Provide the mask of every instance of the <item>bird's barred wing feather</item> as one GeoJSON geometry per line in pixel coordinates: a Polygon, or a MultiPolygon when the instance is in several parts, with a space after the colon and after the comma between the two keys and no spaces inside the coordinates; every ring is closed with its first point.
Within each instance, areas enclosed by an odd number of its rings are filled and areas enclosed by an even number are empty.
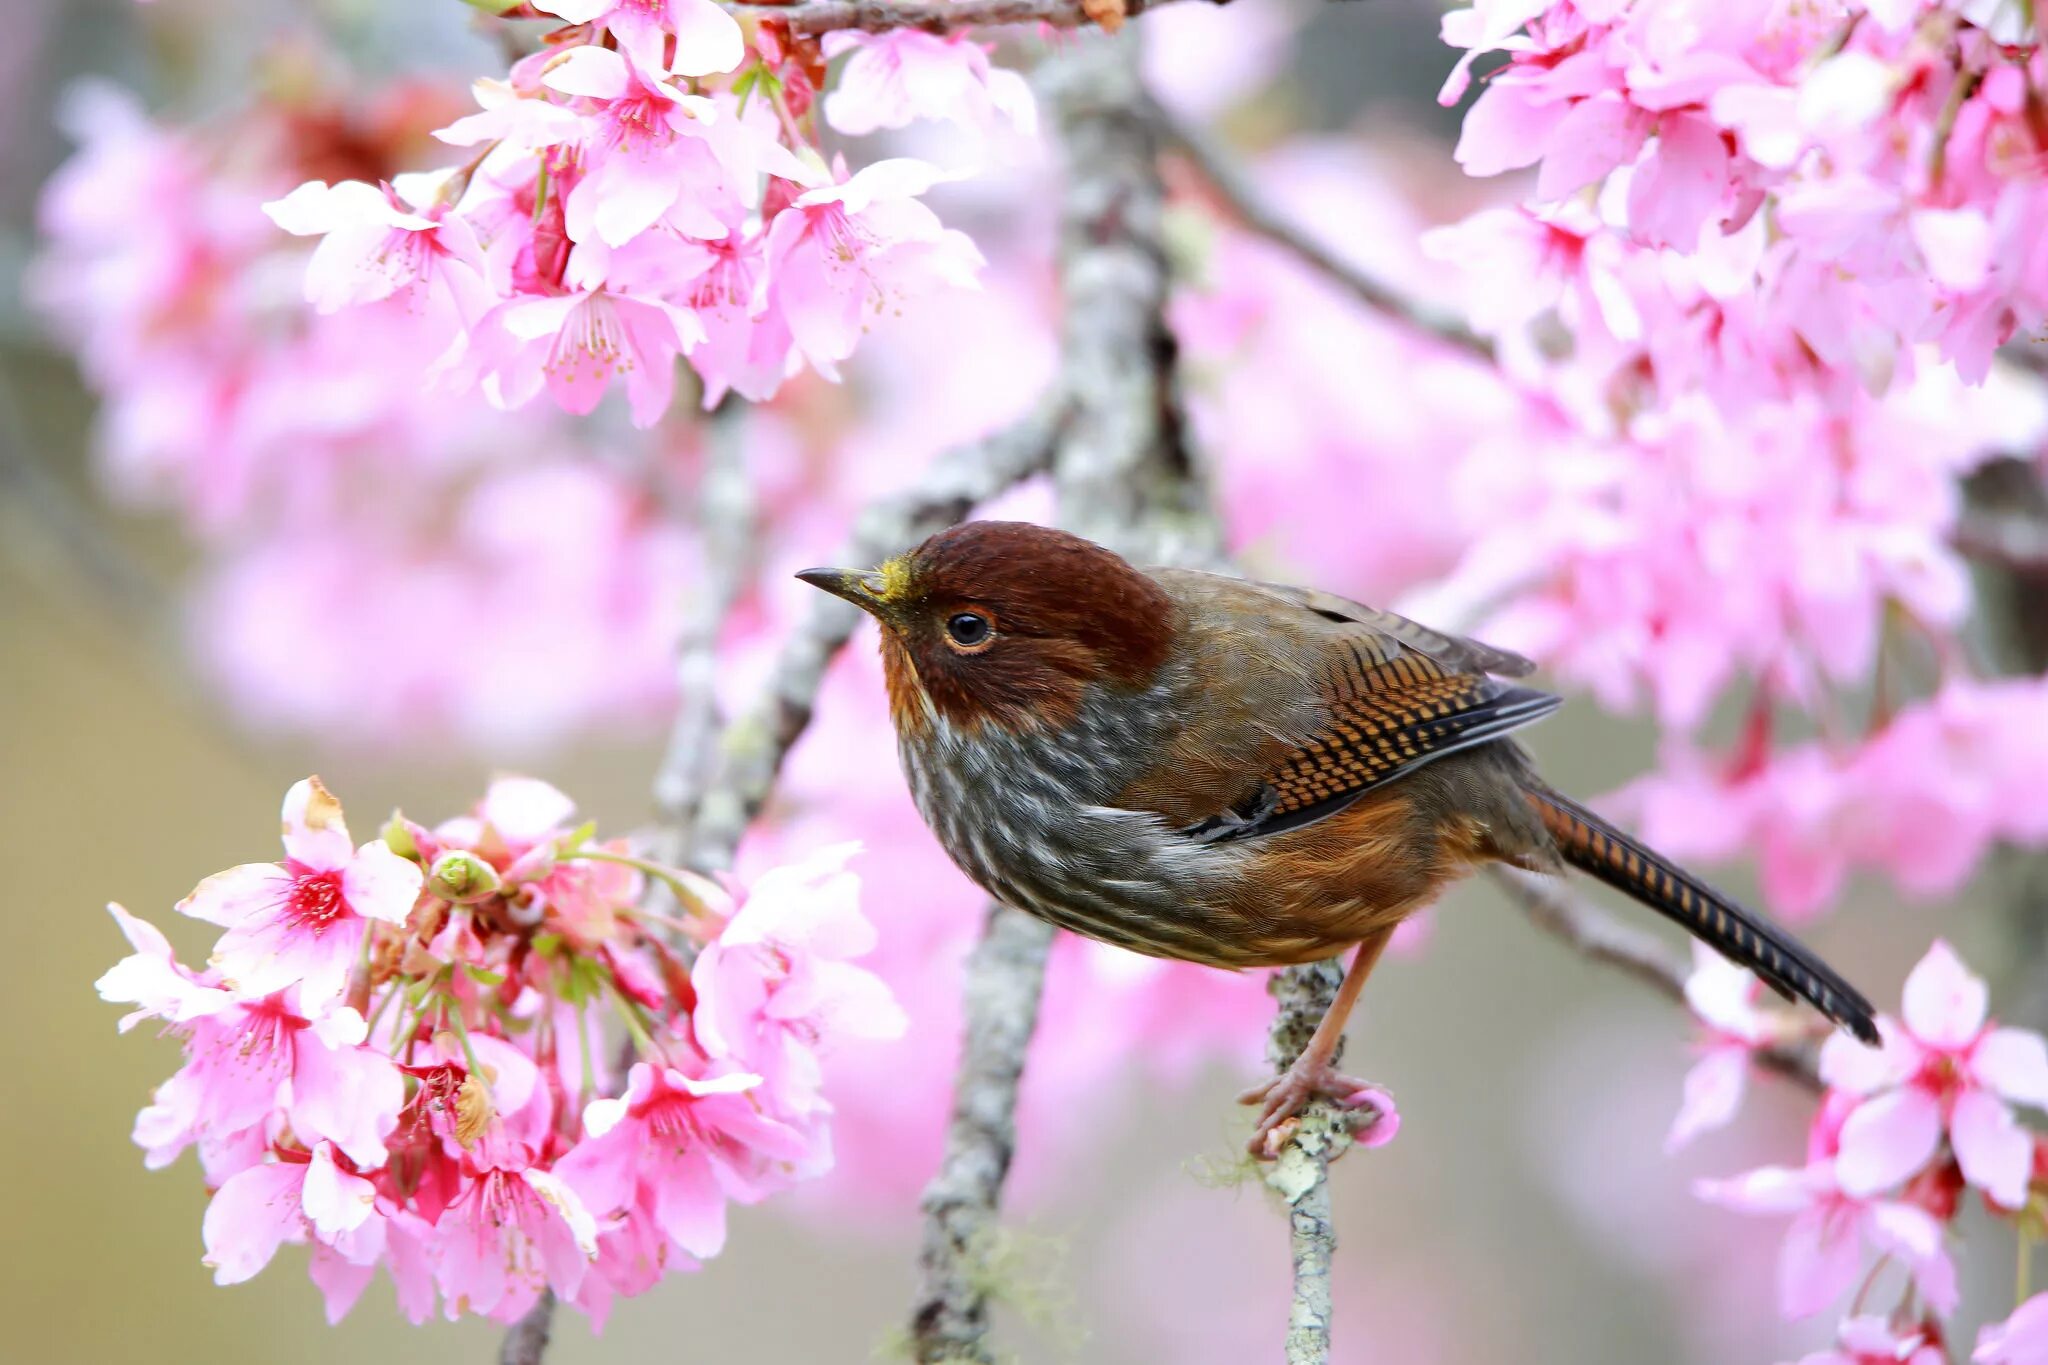
{"type": "Polygon", "coordinates": [[[1189,836],[1208,843],[1276,834],[1334,814],[1370,792],[1443,757],[1497,739],[1550,715],[1562,699],[1491,675],[1522,676],[1534,667],[1527,659],[1480,642],[1431,630],[1408,619],[1314,590],[1259,584],[1261,588],[1338,625],[1321,649],[1326,720],[1320,731],[1272,762],[1248,797],[1186,829],[1189,836]]]}

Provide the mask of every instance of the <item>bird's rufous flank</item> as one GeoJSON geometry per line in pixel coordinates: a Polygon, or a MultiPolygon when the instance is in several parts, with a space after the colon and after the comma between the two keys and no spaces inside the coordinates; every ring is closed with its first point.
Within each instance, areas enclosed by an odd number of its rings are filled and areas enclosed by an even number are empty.
{"type": "Polygon", "coordinates": [[[1263,1105],[1252,1149],[1316,1095],[1342,1099],[1363,1087],[1331,1067],[1349,1008],[1395,927],[1454,880],[1491,861],[1552,874],[1571,866],[1627,893],[1870,1043],[1878,1037],[1868,1001],[1791,936],[1544,784],[1511,733],[1552,713],[1561,699],[1513,682],[1533,669],[1527,659],[1326,593],[1175,568],[1138,569],[1097,544],[1023,522],[970,522],[942,532],[873,571],[814,569],[798,576],[857,605],[880,621],[890,709],[916,805],[954,860],[993,897],[1067,929],[1144,953],[1230,968],[1296,964],[1356,949],[1341,992],[1307,1049],[1285,1073],[1243,1097],[1263,1105]]]}

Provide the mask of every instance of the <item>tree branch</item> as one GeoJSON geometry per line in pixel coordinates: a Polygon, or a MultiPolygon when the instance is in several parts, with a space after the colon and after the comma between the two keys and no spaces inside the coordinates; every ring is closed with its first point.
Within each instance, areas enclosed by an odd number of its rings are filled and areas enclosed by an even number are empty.
{"type": "MultiPolygon", "coordinates": [[[[789,750],[808,725],[825,672],[862,617],[857,608],[824,594],[814,594],[799,625],[783,646],[757,702],[727,725],[719,744],[712,777],[699,804],[690,846],[693,862],[709,869],[729,866],[740,838],[768,799],[789,750]]],[[[1064,403],[1054,399],[1010,427],[939,457],[917,486],[902,496],[873,506],[862,515],[840,562],[851,565],[871,565],[960,520],[978,505],[1045,468],[1067,417],[1064,403]]]]}
{"type": "Polygon", "coordinates": [[[1152,102],[1148,111],[1165,139],[1186,158],[1245,228],[1275,243],[1345,290],[1367,308],[1489,364],[1496,359],[1495,345],[1453,314],[1419,299],[1349,262],[1269,202],[1248,175],[1210,135],[1152,102]]]}
{"type": "MultiPolygon", "coordinates": [[[[1624,923],[1573,894],[1562,880],[1496,864],[1489,870],[1496,881],[1535,926],[1557,938],[1590,961],[1614,967],[1683,1008],[1689,967],[1657,937],[1624,923]]],[[[1754,1056],[1758,1064],[1814,1092],[1824,1089],[1815,1049],[1796,1042],[1756,1049],[1754,1056]]]]}
{"type": "MultiPolygon", "coordinates": [[[[652,786],[659,835],[655,857],[677,867],[690,862],[697,812],[711,777],[720,727],[716,691],[719,636],[754,561],[755,507],[744,459],[743,406],[728,400],[708,420],[695,519],[699,531],[701,562],[697,595],[691,605],[676,648],[676,709],[667,744],[652,786]]],[[[668,891],[656,878],[649,894],[668,900],[668,891]]]]}
{"type": "Polygon", "coordinates": [[[983,935],[966,965],[964,1043],[941,1167],[924,1192],[921,1205],[925,1220],[919,1284],[911,1321],[913,1346],[919,1362],[991,1362],[987,1344],[986,1262],[997,1227],[996,1211],[1016,1144],[1015,1107],[1019,1082],[1038,1014],[1041,979],[1052,936],[1050,926],[1018,910],[991,903],[983,935]]]}
{"type": "MultiPolygon", "coordinates": [[[[1333,1308],[1331,1280],[1336,1238],[1329,1184],[1329,1165],[1351,1147],[1353,1132],[1376,1116],[1374,1110],[1345,1111],[1319,1099],[1299,1116],[1295,1129],[1263,1177],[1289,1209],[1293,1293],[1284,1347],[1286,1365],[1322,1365],[1330,1359],[1333,1308]]],[[[1269,1034],[1267,1060],[1278,1075],[1306,1049],[1319,1023],[1331,1007],[1345,974],[1341,957],[1273,972],[1267,986],[1278,1007],[1269,1034]]],[[[1342,1041],[1333,1060],[1342,1059],[1342,1041]]]]}
{"type": "Polygon", "coordinates": [[[542,1365],[550,1341],[556,1298],[552,1289],[544,1288],[539,1299],[506,1333],[500,1350],[500,1365],[542,1365]]]}
{"type": "Polygon", "coordinates": [[[2034,338],[2019,338],[2009,342],[1998,351],[1999,356],[2022,370],[2048,380],[2048,335],[2034,338]]]}
{"type": "MultiPolygon", "coordinates": [[[[875,33],[914,28],[939,35],[964,29],[1016,24],[1039,24],[1069,30],[1097,22],[1084,0],[801,0],[791,5],[733,4],[728,6],[737,14],[781,21],[796,35],[817,35],[842,29],[875,33]]],[[[1131,18],[1177,0],[1124,0],[1124,14],[1131,18]]],[[[1219,6],[1229,0],[1210,0],[1219,6]]]]}
{"type": "MultiPolygon", "coordinates": [[[[1156,139],[1144,116],[1134,34],[1072,47],[1042,70],[1057,138],[1066,159],[1059,261],[1063,300],[1061,394],[1070,416],[1058,440],[1052,470],[1063,525],[1142,561],[1214,560],[1219,537],[1184,440],[1176,349],[1164,315],[1168,284],[1156,139]]],[[[1006,907],[992,912],[967,981],[967,1033],[946,1156],[925,1197],[926,1226],[919,1293],[910,1321],[916,1358],[921,1362],[988,1362],[985,1254],[994,1231],[1011,1146],[1015,1095],[1036,1017],[1052,929],[1044,922],[1006,907]]]]}
{"type": "Polygon", "coordinates": [[[1965,511],[1951,533],[1950,542],[1959,553],[2007,573],[2022,576],[2048,574],[2048,522],[2036,515],[2008,510],[1992,511],[1972,507],[1965,511]]]}

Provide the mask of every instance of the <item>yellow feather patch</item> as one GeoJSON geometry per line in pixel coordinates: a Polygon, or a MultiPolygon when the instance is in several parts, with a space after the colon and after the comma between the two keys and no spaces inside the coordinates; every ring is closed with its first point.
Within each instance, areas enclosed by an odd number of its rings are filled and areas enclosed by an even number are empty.
{"type": "Polygon", "coordinates": [[[882,581],[879,599],[886,603],[893,603],[901,600],[909,593],[912,574],[907,555],[898,555],[883,562],[876,571],[882,581]]]}

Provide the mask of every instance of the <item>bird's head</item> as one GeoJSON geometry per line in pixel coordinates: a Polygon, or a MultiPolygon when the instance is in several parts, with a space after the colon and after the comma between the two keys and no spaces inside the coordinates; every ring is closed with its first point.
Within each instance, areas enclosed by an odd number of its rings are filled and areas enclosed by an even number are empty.
{"type": "Polygon", "coordinates": [[[1172,650],[1174,603],[1156,582],[1107,549],[1065,532],[1022,522],[968,522],[941,532],[871,571],[811,568],[796,576],[861,608],[880,622],[892,715],[900,729],[921,730],[936,717],[969,731],[989,722],[1013,731],[1070,725],[1090,684],[1140,688],[1151,680],[1172,650]]]}

